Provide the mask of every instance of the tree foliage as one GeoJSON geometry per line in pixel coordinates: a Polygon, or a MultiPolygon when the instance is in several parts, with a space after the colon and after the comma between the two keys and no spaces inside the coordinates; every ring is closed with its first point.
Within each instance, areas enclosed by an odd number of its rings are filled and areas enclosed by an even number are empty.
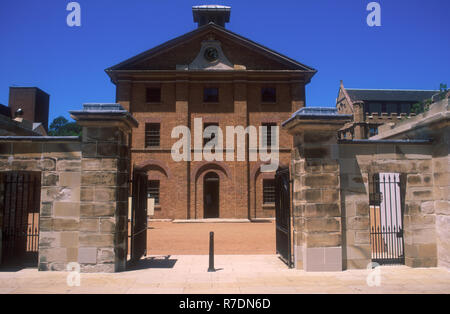
{"type": "Polygon", "coordinates": [[[65,117],[61,116],[56,118],[55,118],[51,124],[49,130],[49,135],[52,136],[80,136],[82,131],[82,128],[74,122],[69,122],[65,117]]]}
{"type": "MultiPolygon", "coordinates": [[[[418,103],[413,104],[412,108],[411,109],[411,113],[419,114],[429,110],[430,107],[433,102],[433,100],[431,99],[427,99],[423,101],[418,103]]],[[[449,90],[448,89],[447,84],[442,83],[441,82],[439,91],[440,90],[439,94],[437,98],[440,100],[446,99],[445,98],[449,90]]]]}

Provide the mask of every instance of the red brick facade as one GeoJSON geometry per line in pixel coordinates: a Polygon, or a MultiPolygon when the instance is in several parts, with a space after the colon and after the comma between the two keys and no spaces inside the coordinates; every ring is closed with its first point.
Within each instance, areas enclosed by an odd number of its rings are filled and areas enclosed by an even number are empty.
{"type": "MultiPolygon", "coordinates": [[[[155,211],[154,219],[204,219],[204,176],[212,171],[219,176],[219,218],[265,218],[274,216],[274,204],[263,204],[263,180],[273,178],[275,173],[260,173],[261,162],[250,162],[248,156],[248,142],[246,146],[247,161],[231,161],[209,162],[204,161],[176,162],[171,157],[172,146],[178,139],[171,139],[172,130],[177,126],[182,125],[189,127],[193,133],[194,118],[202,118],[204,123],[217,123],[224,132],[224,146],[226,142],[225,130],[227,126],[254,126],[258,128],[264,123],[275,123],[279,126],[296,111],[305,106],[305,86],[314,74],[314,70],[215,25],[209,24],[111,68],[107,70],[117,88],[117,102],[132,113],[139,123],[139,128],[132,132],[132,164],[148,170],[149,180],[160,181],[160,204],[155,211]],[[212,39],[220,44],[224,55],[235,67],[230,70],[180,70],[178,65],[190,65],[199,54],[203,42],[212,39]],[[145,148],[145,123],[160,123],[160,146],[155,148],[145,148]],[[261,102],[261,89],[265,87],[276,88],[276,103],[266,104],[261,102]],[[203,92],[206,87],[219,88],[219,101],[215,103],[204,103],[203,92]],[[152,87],[161,88],[161,103],[146,103],[146,89],[152,87]]],[[[280,129],[280,166],[290,166],[292,141],[287,132],[280,129]]]]}

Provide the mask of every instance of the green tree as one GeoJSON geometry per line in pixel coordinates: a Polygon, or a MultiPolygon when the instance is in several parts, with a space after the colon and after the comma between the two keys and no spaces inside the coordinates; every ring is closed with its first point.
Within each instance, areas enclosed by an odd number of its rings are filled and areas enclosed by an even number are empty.
{"type": "Polygon", "coordinates": [[[65,117],[61,116],[56,118],[55,118],[51,124],[49,130],[49,135],[52,136],[80,136],[82,131],[82,128],[74,122],[69,122],[65,117]]]}

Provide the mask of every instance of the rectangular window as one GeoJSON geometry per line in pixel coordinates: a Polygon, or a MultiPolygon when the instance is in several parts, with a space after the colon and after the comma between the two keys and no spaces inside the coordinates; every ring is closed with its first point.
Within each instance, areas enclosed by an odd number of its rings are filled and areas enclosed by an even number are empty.
{"type": "Polygon", "coordinates": [[[207,103],[215,103],[219,102],[219,89],[217,88],[204,88],[204,102],[207,103]]]}
{"type": "Polygon", "coordinates": [[[277,99],[276,94],[276,88],[268,88],[266,87],[261,89],[261,99],[263,103],[276,103],[277,99]]]}
{"type": "Polygon", "coordinates": [[[386,111],[390,116],[393,113],[397,113],[397,104],[395,103],[387,103],[386,106],[386,111]]]}
{"type": "Polygon", "coordinates": [[[409,115],[411,112],[411,104],[407,103],[402,103],[401,105],[401,109],[400,113],[404,113],[409,115]]]}
{"type": "Polygon", "coordinates": [[[155,205],[160,205],[160,181],[155,181],[148,181],[147,190],[147,197],[151,199],[155,199],[155,205]]]}
{"type": "Polygon", "coordinates": [[[382,110],[382,107],[380,103],[372,103],[369,105],[370,109],[370,114],[377,113],[380,115],[382,110]]]}
{"type": "MultiPolygon", "coordinates": [[[[204,127],[203,132],[209,127],[219,127],[219,124],[217,123],[204,123],[204,127]]],[[[215,138],[215,134],[211,134],[211,137],[207,138],[204,137],[203,140],[203,146],[204,146],[208,143],[215,138]]]]}
{"type": "Polygon", "coordinates": [[[161,89],[159,88],[147,88],[146,93],[146,102],[149,103],[160,103],[161,101],[161,89]]]}
{"type": "Polygon", "coordinates": [[[160,145],[160,124],[152,123],[150,124],[146,124],[145,127],[145,147],[159,147],[160,145]]]}
{"type": "Polygon", "coordinates": [[[275,123],[263,123],[262,126],[267,128],[263,129],[263,144],[262,142],[263,147],[271,147],[273,143],[274,145],[275,143],[275,137],[274,139],[275,134],[272,133],[272,127],[274,127],[278,125],[275,123]]]}
{"type": "Polygon", "coordinates": [[[268,180],[263,180],[263,203],[266,204],[274,204],[275,202],[275,180],[273,179],[266,179],[268,180]]]}
{"type": "Polygon", "coordinates": [[[378,135],[378,127],[376,126],[372,126],[371,128],[370,126],[369,132],[369,136],[371,137],[377,135],[378,135]]]}

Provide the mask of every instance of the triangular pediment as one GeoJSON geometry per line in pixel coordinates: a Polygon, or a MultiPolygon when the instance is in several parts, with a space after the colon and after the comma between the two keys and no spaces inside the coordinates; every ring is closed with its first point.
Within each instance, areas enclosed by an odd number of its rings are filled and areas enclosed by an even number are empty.
{"type": "Polygon", "coordinates": [[[224,71],[241,70],[256,70],[283,71],[287,70],[307,72],[314,74],[316,70],[287,57],[230,31],[224,28],[211,23],[167,42],[105,70],[109,72],[128,70],[157,70],[161,71],[218,70],[224,71]]]}

